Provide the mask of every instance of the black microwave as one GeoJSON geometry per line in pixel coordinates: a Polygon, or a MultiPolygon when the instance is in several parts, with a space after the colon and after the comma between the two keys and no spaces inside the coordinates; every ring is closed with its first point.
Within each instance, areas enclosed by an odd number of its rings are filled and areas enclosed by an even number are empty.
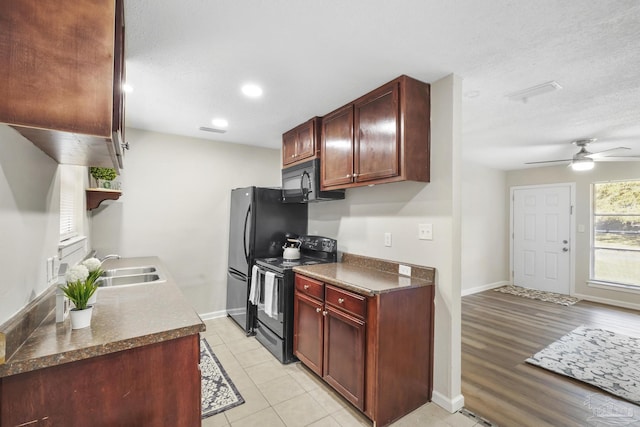
{"type": "Polygon", "coordinates": [[[319,159],[316,158],[297,165],[282,169],[282,201],[285,203],[302,203],[341,199],[345,199],[345,190],[320,191],[320,168],[319,159]]]}

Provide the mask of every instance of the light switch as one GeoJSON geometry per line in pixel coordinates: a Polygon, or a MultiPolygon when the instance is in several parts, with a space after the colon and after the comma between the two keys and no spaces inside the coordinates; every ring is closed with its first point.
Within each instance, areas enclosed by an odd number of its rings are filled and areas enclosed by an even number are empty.
{"type": "Polygon", "coordinates": [[[388,232],[386,233],[384,233],[384,246],[389,247],[393,246],[392,245],[392,234],[388,232]]]}
{"type": "Polygon", "coordinates": [[[432,224],[419,224],[419,239],[422,240],[433,240],[433,233],[432,224]]]}

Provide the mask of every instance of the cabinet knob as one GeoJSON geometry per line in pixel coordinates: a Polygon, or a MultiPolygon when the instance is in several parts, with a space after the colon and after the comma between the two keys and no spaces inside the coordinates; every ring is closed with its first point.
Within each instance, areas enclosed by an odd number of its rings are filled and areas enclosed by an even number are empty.
{"type": "Polygon", "coordinates": [[[351,174],[347,174],[346,177],[346,178],[350,178],[351,176],[351,174]]]}
{"type": "Polygon", "coordinates": [[[322,309],[320,308],[316,308],[316,312],[318,313],[322,311],[322,309]]]}
{"type": "Polygon", "coordinates": [[[292,153],[291,158],[294,158],[295,156],[295,154],[293,154],[292,153]]]}
{"type": "Polygon", "coordinates": [[[339,298],[338,301],[339,304],[343,304],[344,302],[344,298],[339,298]]]}
{"type": "Polygon", "coordinates": [[[310,286],[309,285],[305,285],[303,286],[304,290],[308,290],[310,286]]]}
{"type": "Polygon", "coordinates": [[[323,316],[326,316],[327,315],[327,311],[326,310],[322,312],[323,316]]]}

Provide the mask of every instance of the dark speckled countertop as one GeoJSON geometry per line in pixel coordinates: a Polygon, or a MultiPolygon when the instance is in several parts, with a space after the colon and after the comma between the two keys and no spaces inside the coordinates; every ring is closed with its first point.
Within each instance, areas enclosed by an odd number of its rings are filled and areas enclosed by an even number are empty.
{"type": "Polygon", "coordinates": [[[55,323],[55,310],[51,312],[15,353],[0,368],[0,378],[21,373],[160,342],[195,334],[205,330],[204,324],[194,309],[186,300],[164,264],[156,256],[106,260],[103,264],[103,269],[155,265],[167,280],[132,286],[119,286],[99,288],[90,327],[72,331],[69,317],[62,323],[55,323]]]}
{"type": "Polygon", "coordinates": [[[382,293],[391,292],[409,287],[429,286],[434,284],[435,272],[434,268],[415,265],[344,253],[342,258],[343,262],[294,267],[294,271],[312,278],[367,296],[371,296],[382,293]],[[411,277],[397,274],[399,263],[411,267],[411,277]]]}

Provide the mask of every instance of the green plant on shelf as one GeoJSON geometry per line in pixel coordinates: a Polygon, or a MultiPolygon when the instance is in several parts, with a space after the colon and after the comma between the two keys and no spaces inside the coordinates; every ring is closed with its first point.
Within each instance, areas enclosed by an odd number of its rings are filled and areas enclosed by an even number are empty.
{"type": "Polygon", "coordinates": [[[96,167],[90,167],[90,174],[97,180],[103,180],[110,181],[115,179],[117,175],[116,171],[112,168],[96,167]]]}

